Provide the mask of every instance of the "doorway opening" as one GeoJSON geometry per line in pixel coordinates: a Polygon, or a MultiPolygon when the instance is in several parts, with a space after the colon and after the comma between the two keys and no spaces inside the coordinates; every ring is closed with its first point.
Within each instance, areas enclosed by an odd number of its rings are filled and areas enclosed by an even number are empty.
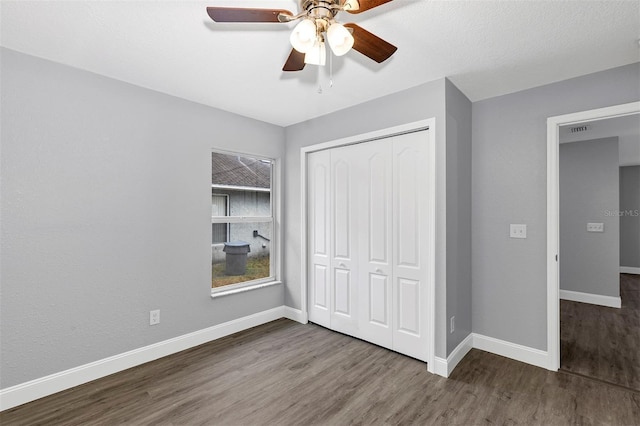
{"type": "MultiPolygon", "coordinates": [[[[592,146],[598,148],[597,139],[612,136],[610,128],[628,122],[636,132],[634,145],[628,150],[628,139],[623,145],[623,136],[618,137],[615,144],[619,151],[620,167],[630,165],[640,153],[637,131],[640,126],[640,102],[626,104],[548,118],[547,218],[547,310],[549,370],[561,369],[627,387],[635,388],[640,387],[640,379],[634,381],[633,377],[639,375],[627,368],[637,369],[638,360],[634,350],[640,343],[640,335],[636,327],[625,321],[637,317],[640,276],[626,273],[617,250],[622,246],[618,237],[622,235],[616,227],[621,204],[614,203],[607,208],[596,206],[600,211],[588,220],[577,215],[567,218],[572,208],[568,200],[561,201],[561,165],[560,143],[565,142],[590,141],[592,146]],[[615,261],[614,269],[612,274],[610,255],[609,266],[598,268],[599,273],[609,267],[609,290],[597,291],[583,290],[578,287],[567,289],[567,283],[585,271],[578,269],[574,276],[567,276],[576,265],[571,256],[582,249],[576,249],[573,254],[567,251],[572,243],[559,231],[562,222],[566,232],[571,219],[576,219],[577,239],[584,238],[595,243],[602,242],[606,233],[610,237],[616,232],[615,261]]],[[[581,279],[568,285],[580,285],[581,279]]],[[[595,198],[587,194],[582,200],[595,198]]],[[[618,168],[614,176],[618,183],[618,168]]],[[[579,142],[572,148],[578,148],[579,142]]]]}

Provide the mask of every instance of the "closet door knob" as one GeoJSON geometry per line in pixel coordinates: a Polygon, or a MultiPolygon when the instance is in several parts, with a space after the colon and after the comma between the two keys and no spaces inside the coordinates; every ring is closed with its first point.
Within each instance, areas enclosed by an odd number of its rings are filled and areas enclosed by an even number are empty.
{"type": "Polygon", "coordinates": [[[378,268],[379,269],[377,269],[374,271],[378,274],[383,274],[382,270],[378,268]]]}
{"type": "Polygon", "coordinates": [[[339,267],[344,268],[346,268],[346,265],[344,263],[340,263],[339,266],[339,267]]]}

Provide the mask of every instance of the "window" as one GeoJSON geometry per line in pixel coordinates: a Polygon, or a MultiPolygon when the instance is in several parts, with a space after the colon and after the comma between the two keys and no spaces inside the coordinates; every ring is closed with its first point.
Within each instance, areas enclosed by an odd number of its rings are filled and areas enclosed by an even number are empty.
{"type": "Polygon", "coordinates": [[[212,283],[213,292],[244,287],[275,280],[274,265],[274,213],[272,192],[274,169],[274,160],[255,158],[243,155],[212,152],[212,159],[212,283]]]}
{"type": "MultiPolygon", "coordinates": [[[[228,195],[212,194],[212,218],[214,217],[229,216],[228,203],[228,195]]],[[[223,244],[228,241],[229,227],[227,223],[212,223],[212,244],[223,244]]]]}

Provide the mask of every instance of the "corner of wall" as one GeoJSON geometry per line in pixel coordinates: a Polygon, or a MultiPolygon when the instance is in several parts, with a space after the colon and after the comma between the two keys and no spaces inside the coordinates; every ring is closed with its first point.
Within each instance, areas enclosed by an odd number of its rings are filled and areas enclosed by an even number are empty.
{"type": "Polygon", "coordinates": [[[456,349],[468,336],[472,329],[471,246],[471,213],[472,203],[471,183],[472,105],[470,101],[449,79],[445,79],[446,143],[446,240],[446,355],[453,354],[456,349]]]}

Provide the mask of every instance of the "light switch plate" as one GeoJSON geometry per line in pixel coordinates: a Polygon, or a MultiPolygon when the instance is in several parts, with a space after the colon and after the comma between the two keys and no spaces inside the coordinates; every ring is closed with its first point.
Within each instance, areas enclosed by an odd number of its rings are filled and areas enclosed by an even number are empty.
{"type": "Polygon", "coordinates": [[[604,223],[588,223],[587,226],[587,232],[604,232],[604,223]]]}
{"type": "Polygon", "coordinates": [[[510,224],[510,238],[516,238],[523,239],[527,238],[527,225],[525,224],[510,224]]]}

